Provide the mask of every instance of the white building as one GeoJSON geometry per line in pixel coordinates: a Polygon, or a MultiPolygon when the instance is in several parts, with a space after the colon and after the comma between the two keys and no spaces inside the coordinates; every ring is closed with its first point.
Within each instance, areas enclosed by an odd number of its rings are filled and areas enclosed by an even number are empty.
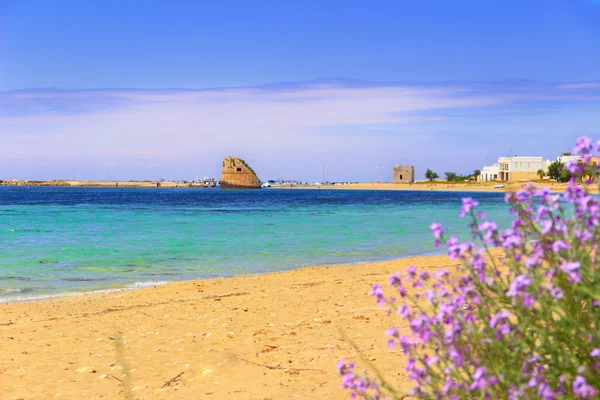
{"type": "Polygon", "coordinates": [[[543,169],[544,173],[546,173],[548,172],[548,168],[553,161],[551,160],[545,160],[543,163],[542,171],[543,169]]]}
{"type": "Polygon", "coordinates": [[[521,156],[519,157],[501,157],[498,159],[499,169],[499,173],[498,177],[500,181],[526,181],[538,179],[537,171],[543,169],[543,157],[537,157],[521,156]]]}
{"type": "Polygon", "coordinates": [[[498,179],[499,165],[495,164],[491,166],[485,166],[483,167],[479,176],[479,181],[487,182],[490,181],[494,181],[498,179]]]}
{"type": "Polygon", "coordinates": [[[565,165],[569,165],[571,162],[572,161],[577,161],[581,160],[581,156],[575,155],[570,155],[568,156],[562,155],[558,157],[557,156],[557,160],[565,165]]]}
{"type": "Polygon", "coordinates": [[[581,158],[581,156],[575,156],[572,155],[568,156],[558,156],[556,160],[548,160],[544,161],[542,170],[547,174],[549,166],[553,163],[553,162],[558,161],[562,163],[566,166],[566,165],[570,164],[571,161],[579,161],[581,158]]]}
{"type": "Polygon", "coordinates": [[[505,182],[510,181],[528,181],[538,179],[537,171],[547,169],[542,157],[517,156],[513,157],[498,157],[498,163],[491,166],[483,166],[479,181],[492,181],[496,180],[505,182]]]}

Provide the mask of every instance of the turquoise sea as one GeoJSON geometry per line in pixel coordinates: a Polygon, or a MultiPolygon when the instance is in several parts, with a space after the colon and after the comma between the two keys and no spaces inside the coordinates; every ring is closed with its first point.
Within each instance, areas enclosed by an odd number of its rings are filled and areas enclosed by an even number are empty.
{"type": "Polygon", "coordinates": [[[0,192],[0,300],[35,298],[61,293],[149,285],[162,282],[287,270],[307,266],[380,260],[436,253],[428,226],[433,222],[441,222],[453,232],[464,238],[468,236],[468,221],[458,217],[462,197],[471,196],[480,201],[482,210],[502,226],[509,225],[509,214],[501,193],[428,192],[420,191],[288,190],[275,189],[226,191],[218,189],[136,189],[24,187],[1,187],[0,192]]]}

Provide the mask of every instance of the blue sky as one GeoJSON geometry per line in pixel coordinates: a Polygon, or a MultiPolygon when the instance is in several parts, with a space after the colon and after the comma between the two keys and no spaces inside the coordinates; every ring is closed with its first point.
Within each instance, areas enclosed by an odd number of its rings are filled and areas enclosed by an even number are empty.
{"type": "Polygon", "coordinates": [[[160,1],[105,1],[99,2],[4,0],[0,5],[0,177],[31,179],[66,178],[177,179],[219,174],[220,159],[231,154],[246,158],[264,180],[276,176],[320,180],[323,163],[328,165],[331,180],[389,180],[392,164],[415,164],[419,178],[428,167],[443,171],[469,172],[502,155],[540,155],[550,159],[570,148],[578,135],[600,136],[600,0],[539,1],[313,1],[293,2],[265,1],[174,2],[160,1]]]}

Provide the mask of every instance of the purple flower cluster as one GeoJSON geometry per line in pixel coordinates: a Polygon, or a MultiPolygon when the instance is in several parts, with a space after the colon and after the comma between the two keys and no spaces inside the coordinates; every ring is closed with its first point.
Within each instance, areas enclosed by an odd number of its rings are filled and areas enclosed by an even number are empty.
{"type": "Polygon", "coordinates": [[[367,376],[362,376],[354,372],[355,364],[351,362],[349,364],[344,360],[340,360],[337,364],[337,370],[342,378],[342,382],[343,388],[351,390],[351,398],[355,400],[359,394],[362,397],[378,400],[382,396],[378,384],[367,376]]]}
{"type": "MultiPolygon", "coordinates": [[[[396,272],[390,277],[389,285],[394,294],[387,296],[382,285],[374,284],[371,293],[377,302],[407,322],[401,327],[392,327],[386,331],[389,349],[399,349],[406,358],[405,369],[414,386],[409,395],[421,398],[496,398],[523,399],[596,398],[600,384],[600,273],[597,256],[600,239],[600,201],[590,191],[589,180],[598,177],[600,169],[591,163],[595,151],[599,151],[600,141],[594,146],[589,138],[579,138],[573,153],[581,154],[581,161],[568,167],[574,175],[561,196],[529,184],[516,193],[508,193],[505,198],[514,216],[511,226],[503,230],[477,210],[479,203],[470,198],[463,199],[459,217],[471,216],[472,241],[461,241],[455,236],[447,236],[444,227],[437,222],[430,226],[436,247],[445,245],[450,259],[463,265],[453,275],[442,269],[433,274],[411,267],[402,273],[396,272]]],[[[390,391],[391,384],[355,374],[354,364],[343,361],[338,366],[345,388],[364,398],[396,397],[398,392],[390,391]]]]}

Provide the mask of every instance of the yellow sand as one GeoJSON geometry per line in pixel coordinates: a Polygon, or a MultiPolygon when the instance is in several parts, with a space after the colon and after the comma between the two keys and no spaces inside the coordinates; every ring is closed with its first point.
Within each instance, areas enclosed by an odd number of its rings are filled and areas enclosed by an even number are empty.
{"type": "MultiPolygon", "coordinates": [[[[421,182],[410,185],[405,183],[393,184],[395,183],[381,183],[374,182],[370,183],[356,183],[345,185],[297,186],[275,186],[278,188],[326,189],[355,190],[393,190],[416,191],[464,191],[487,192],[514,192],[530,182],[525,183],[513,182],[506,183],[504,188],[494,188],[494,186],[502,183],[496,182],[464,183],[436,182],[431,183],[421,182]]],[[[563,192],[567,183],[561,183],[545,181],[532,182],[540,187],[549,187],[552,192],[563,192]]]]}
{"type": "Polygon", "coordinates": [[[342,358],[360,361],[360,356],[347,339],[354,341],[366,358],[372,360],[392,382],[406,388],[407,382],[403,369],[404,359],[398,351],[388,351],[384,331],[393,323],[402,323],[399,319],[387,317],[368,294],[373,282],[387,283],[389,274],[413,264],[430,271],[452,264],[446,256],[401,259],[387,262],[309,268],[271,274],[186,282],[138,290],[81,295],[27,303],[0,304],[0,338],[1,342],[0,373],[1,398],[46,399],[62,398],[115,399],[286,399],[290,398],[347,399],[335,370],[336,362],[342,358]]]}
{"type": "MultiPolygon", "coordinates": [[[[356,183],[345,185],[322,185],[318,186],[306,185],[295,186],[283,185],[276,185],[272,187],[288,189],[333,189],[356,190],[394,190],[417,191],[466,191],[489,192],[514,192],[530,182],[507,182],[503,188],[494,188],[500,182],[458,183],[438,181],[429,183],[423,181],[411,185],[404,183],[399,184],[374,182],[356,183]]],[[[93,187],[128,188],[157,188],[157,182],[153,181],[110,181],[70,180],[58,180],[33,183],[33,185],[50,186],[93,187]]],[[[200,183],[183,183],[167,181],[159,183],[161,188],[198,188],[206,186],[200,183]]],[[[563,192],[567,184],[547,181],[532,182],[540,187],[549,187],[552,192],[563,192]]],[[[27,185],[27,181],[6,181],[10,184],[23,186],[27,185]]],[[[591,189],[597,192],[597,187],[591,185],[591,189]]]]}

